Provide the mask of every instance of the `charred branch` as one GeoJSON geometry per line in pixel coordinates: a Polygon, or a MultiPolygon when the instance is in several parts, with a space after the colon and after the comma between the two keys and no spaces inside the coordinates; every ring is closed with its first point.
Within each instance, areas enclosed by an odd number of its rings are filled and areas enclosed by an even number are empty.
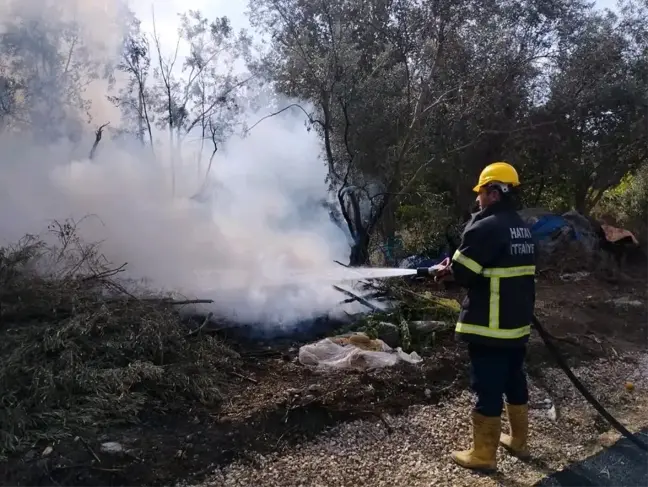
{"type": "Polygon", "coordinates": [[[111,123],[109,122],[100,126],[95,132],[95,139],[92,147],[89,154],[89,160],[93,160],[96,153],[96,151],[101,140],[103,135],[103,131],[105,127],[106,127],[111,123]]]}

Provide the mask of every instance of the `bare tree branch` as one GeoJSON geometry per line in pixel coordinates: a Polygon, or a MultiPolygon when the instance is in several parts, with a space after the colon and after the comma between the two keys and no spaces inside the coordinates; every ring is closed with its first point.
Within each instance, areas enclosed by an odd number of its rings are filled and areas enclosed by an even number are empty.
{"type": "Polygon", "coordinates": [[[107,122],[99,127],[96,131],[95,134],[95,140],[92,147],[89,155],[89,159],[92,160],[94,157],[99,144],[102,138],[103,133],[103,129],[108,126],[111,122],[107,122]]]}
{"type": "Polygon", "coordinates": [[[281,114],[292,108],[297,108],[305,114],[307,118],[310,123],[317,123],[323,126],[324,124],[320,121],[312,118],[312,116],[300,105],[296,103],[293,103],[277,111],[262,117],[250,127],[247,129],[247,133],[248,133],[262,122],[266,120],[281,114]]]}

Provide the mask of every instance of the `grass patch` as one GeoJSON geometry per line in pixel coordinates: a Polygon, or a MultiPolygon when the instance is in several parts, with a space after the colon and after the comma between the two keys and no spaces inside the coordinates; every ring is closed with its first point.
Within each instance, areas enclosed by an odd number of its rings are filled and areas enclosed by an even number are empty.
{"type": "Polygon", "coordinates": [[[458,319],[460,308],[460,303],[455,299],[448,298],[430,291],[417,284],[395,283],[390,286],[389,292],[398,300],[399,304],[397,311],[400,317],[408,321],[425,320],[432,320],[453,323],[458,319]]]}
{"type": "MultiPolygon", "coordinates": [[[[376,312],[363,317],[348,327],[338,331],[342,333],[357,331],[362,331],[372,338],[380,338],[385,331],[385,323],[395,325],[398,330],[400,346],[406,351],[419,350],[433,346],[436,340],[436,332],[431,332],[420,327],[411,326],[414,321],[434,321],[446,323],[449,330],[453,329],[460,313],[460,304],[456,300],[435,294],[421,287],[420,284],[395,279],[380,284],[397,305],[388,312],[376,312]]],[[[388,329],[388,334],[392,333],[393,329],[388,329]]]]}

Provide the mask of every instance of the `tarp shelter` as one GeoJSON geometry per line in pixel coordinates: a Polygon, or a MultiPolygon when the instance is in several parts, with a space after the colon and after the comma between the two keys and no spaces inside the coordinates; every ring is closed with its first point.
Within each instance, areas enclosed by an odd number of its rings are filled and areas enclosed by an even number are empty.
{"type": "MultiPolygon", "coordinates": [[[[572,227],[568,221],[561,215],[548,214],[538,218],[531,226],[532,235],[539,241],[550,239],[552,239],[565,229],[572,229],[572,227]]],[[[575,228],[574,231],[570,233],[573,239],[580,239],[581,237],[580,233],[575,228]]]]}

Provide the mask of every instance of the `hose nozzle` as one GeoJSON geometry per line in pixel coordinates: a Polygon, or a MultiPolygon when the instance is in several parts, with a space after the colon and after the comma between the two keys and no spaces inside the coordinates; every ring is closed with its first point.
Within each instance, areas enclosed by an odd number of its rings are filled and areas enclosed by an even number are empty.
{"type": "Polygon", "coordinates": [[[431,267],[421,267],[416,269],[416,276],[419,277],[434,277],[438,271],[438,267],[437,266],[433,266],[431,267]]]}

